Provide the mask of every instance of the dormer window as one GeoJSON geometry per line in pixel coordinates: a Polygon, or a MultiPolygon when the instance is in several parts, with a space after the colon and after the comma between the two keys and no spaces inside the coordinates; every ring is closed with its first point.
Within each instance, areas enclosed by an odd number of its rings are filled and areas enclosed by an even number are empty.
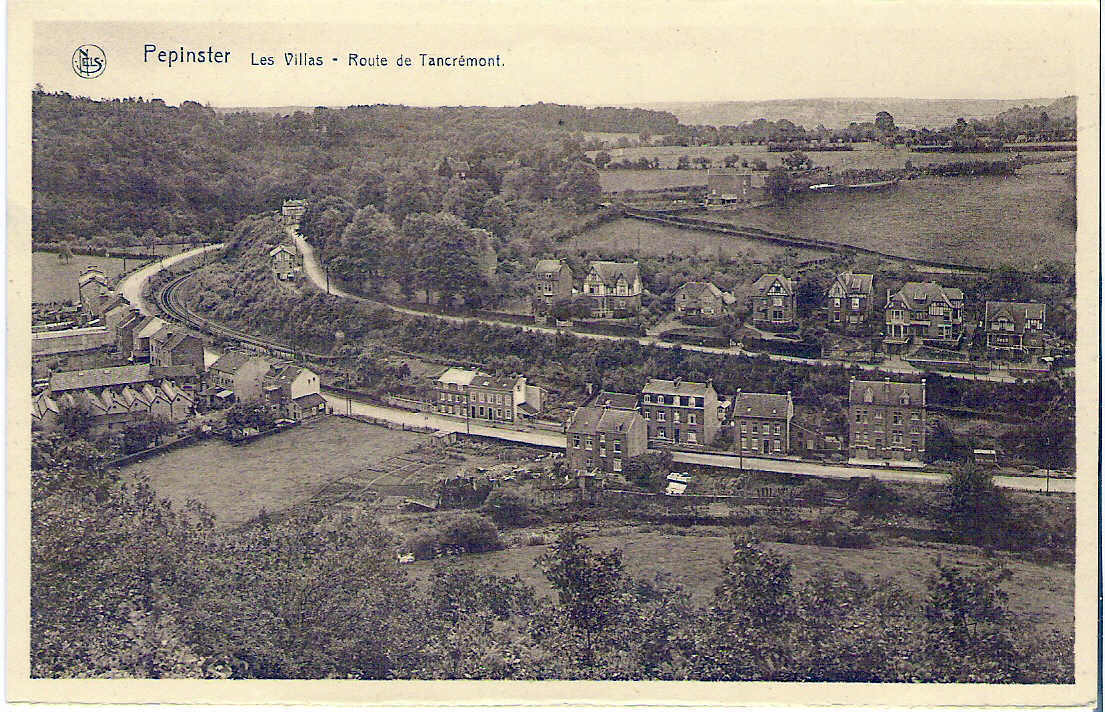
{"type": "Polygon", "coordinates": [[[900,399],[901,404],[907,406],[910,404],[910,399],[908,395],[909,394],[903,394],[900,399]]]}

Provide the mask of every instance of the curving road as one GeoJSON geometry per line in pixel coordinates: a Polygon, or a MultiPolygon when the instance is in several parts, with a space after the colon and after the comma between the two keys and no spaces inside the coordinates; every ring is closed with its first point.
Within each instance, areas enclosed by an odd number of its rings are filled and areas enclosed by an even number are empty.
{"type": "Polygon", "coordinates": [[[186,251],[176,255],[166,257],[143,267],[126,276],[119,284],[117,289],[126,299],[146,316],[153,316],[157,313],[145,300],[142,295],[147,281],[159,272],[192,257],[208,252],[216,251],[224,246],[222,242],[186,251]]]}
{"type": "MultiPolygon", "coordinates": [[[[466,317],[438,314],[395,305],[352,294],[341,289],[334,284],[328,289],[332,295],[384,307],[400,313],[424,317],[430,317],[457,323],[473,321],[495,326],[517,328],[527,332],[553,334],[564,333],[564,329],[535,325],[527,325],[481,317],[466,317]]],[[[588,333],[568,330],[572,334],[580,338],[607,341],[634,340],[643,345],[723,355],[741,355],[753,357],[761,354],[738,347],[712,347],[673,343],[647,336],[639,338],[588,333]]],[[[834,368],[854,367],[866,371],[875,371],[905,375],[918,375],[926,372],[909,365],[852,363],[774,354],[763,354],[773,361],[796,363],[834,368]]],[[[287,232],[297,245],[303,257],[304,270],[311,282],[321,291],[326,291],[327,285],[325,273],[317,259],[313,247],[294,228],[288,227],[287,232]]],[[[967,380],[977,380],[1004,383],[1016,383],[1016,378],[998,373],[984,374],[966,374],[953,372],[931,371],[937,375],[967,380]]]]}

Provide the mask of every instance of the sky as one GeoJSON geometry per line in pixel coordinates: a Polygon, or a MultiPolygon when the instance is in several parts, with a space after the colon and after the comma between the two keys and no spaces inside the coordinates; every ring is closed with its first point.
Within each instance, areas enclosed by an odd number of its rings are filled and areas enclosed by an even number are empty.
{"type": "Polygon", "coordinates": [[[1004,98],[1052,97],[1078,93],[1085,57],[1096,56],[1097,5],[1054,3],[819,2],[724,2],[712,0],[541,4],[484,0],[473,3],[370,3],[319,5],[266,3],[267,13],[255,2],[238,11],[212,5],[181,13],[176,3],[161,8],[178,19],[171,22],[96,21],[97,8],[81,13],[89,21],[39,21],[33,28],[32,80],[48,89],[97,98],[133,96],[158,97],[173,105],[188,99],[215,106],[297,106],[396,103],[419,105],[514,105],[542,101],[590,105],[632,105],[678,101],[727,101],[825,97],[1004,98]],[[228,63],[168,65],[143,52],[148,43],[160,49],[230,50],[228,63]],[[70,65],[74,49],[88,42],[103,48],[108,62],[104,73],[93,79],[78,78],[70,65]],[[437,68],[420,66],[420,55],[498,57],[502,66],[491,68],[437,68]],[[323,66],[285,66],[285,51],[322,58],[323,66]],[[388,67],[350,67],[348,54],[388,58],[388,67]],[[395,66],[399,54],[413,59],[411,67],[395,66]],[[274,65],[262,65],[260,57],[273,57],[274,65]]]}

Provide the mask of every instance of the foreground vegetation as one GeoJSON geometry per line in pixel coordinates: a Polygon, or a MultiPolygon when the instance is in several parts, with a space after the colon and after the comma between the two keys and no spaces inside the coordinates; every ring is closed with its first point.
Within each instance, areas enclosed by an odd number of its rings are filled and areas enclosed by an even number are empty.
{"type": "MultiPolygon", "coordinates": [[[[145,485],[121,485],[99,468],[96,449],[81,439],[35,441],[32,486],[31,669],[36,677],[66,677],[639,679],[1068,682],[1073,680],[1073,639],[1069,633],[1045,633],[1013,617],[1008,606],[1007,573],[1000,568],[978,570],[936,560],[921,593],[913,594],[890,582],[846,572],[817,571],[799,578],[791,561],[757,542],[737,537],[730,558],[718,564],[716,588],[702,603],[659,572],[646,576],[629,574],[620,550],[593,550],[569,527],[537,562],[552,596],[542,596],[525,582],[442,561],[417,583],[395,559],[395,536],[372,518],[310,509],[279,521],[264,515],[240,529],[216,529],[212,517],[197,503],[177,510],[145,485]]],[[[501,548],[494,524],[469,514],[440,529],[439,545],[452,555],[501,548]]]]}

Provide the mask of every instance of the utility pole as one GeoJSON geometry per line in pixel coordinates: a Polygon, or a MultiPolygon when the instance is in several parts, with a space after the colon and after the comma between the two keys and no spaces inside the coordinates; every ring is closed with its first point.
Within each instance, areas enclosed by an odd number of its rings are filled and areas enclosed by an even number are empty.
{"type": "Polygon", "coordinates": [[[325,271],[326,279],[326,291],[329,296],[330,293],[330,280],[328,272],[328,270],[323,270],[325,271]]]}

